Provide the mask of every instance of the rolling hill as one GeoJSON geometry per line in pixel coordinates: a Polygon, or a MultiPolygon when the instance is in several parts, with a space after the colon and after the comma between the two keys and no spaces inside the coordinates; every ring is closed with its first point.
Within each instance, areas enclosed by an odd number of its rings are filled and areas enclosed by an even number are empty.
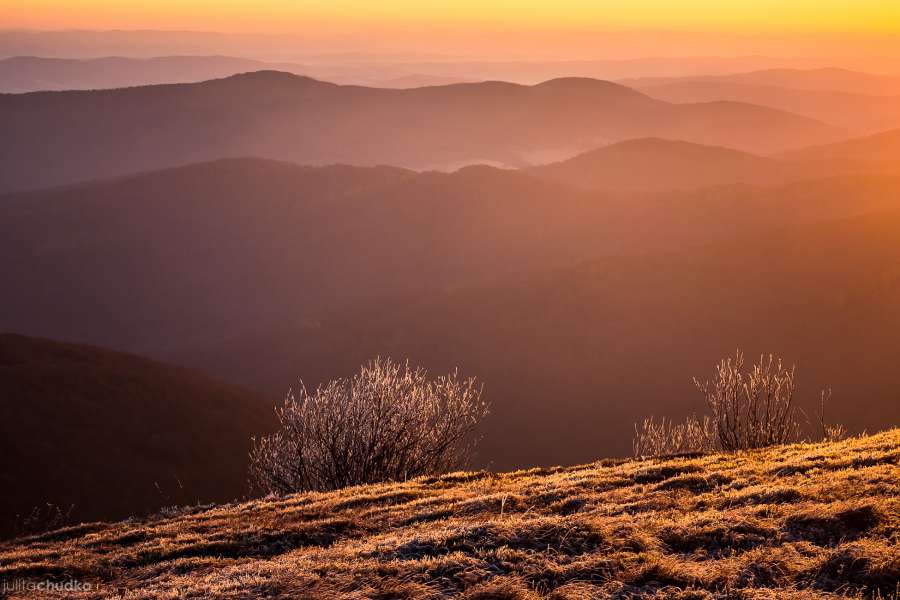
{"type": "Polygon", "coordinates": [[[721,100],[743,102],[769,107],[802,115],[848,130],[864,134],[900,127],[900,95],[885,96],[826,90],[811,90],[715,80],[696,80],[688,78],[665,83],[634,83],[634,88],[652,97],[670,102],[681,103],[707,102],[721,100]]]}
{"type": "Polygon", "coordinates": [[[3,333],[0,337],[0,447],[5,462],[0,478],[4,492],[0,500],[0,536],[11,534],[34,509],[53,503],[75,520],[118,519],[175,504],[233,500],[246,494],[246,457],[250,437],[274,427],[273,401],[212,380],[204,375],[134,356],[86,346],[61,343],[3,333]]]}
{"type": "Polygon", "coordinates": [[[0,59],[0,93],[25,93],[39,91],[91,90],[167,84],[196,82],[262,70],[277,70],[334,82],[376,85],[387,88],[408,88],[451,84],[474,80],[470,77],[430,75],[416,72],[416,65],[327,62],[314,62],[307,64],[272,62],[226,56],[209,56],[187,55],[144,58],[117,56],[98,58],[49,58],[33,56],[16,56],[0,59]]]}
{"type": "Polygon", "coordinates": [[[652,195],[637,195],[584,191],[519,172],[477,166],[454,173],[416,173],[395,168],[309,167],[252,159],[218,161],[107,181],[8,196],[0,200],[0,276],[8,285],[0,300],[0,329],[64,340],[81,341],[165,359],[264,330],[318,321],[324,314],[393,302],[533,271],[567,267],[579,261],[623,253],[664,254],[681,247],[724,240],[772,227],[856,214],[896,204],[897,180],[873,178],[834,180],[763,191],[751,188],[652,195]],[[794,202],[791,210],[779,210],[787,202],[794,202]]]}
{"type": "MultiPolygon", "coordinates": [[[[840,442],[792,445],[743,454],[631,461],[599,461],[587,465],[502,473],[470,472],[320,493],[271,497],[242,504],[188,507],[165,518],[141,519],[112,524],[89,523],[0,545],[0,580],[14,582],[80,582],[81,589],[42,591],[45,598],[120,598],[123,592],[149,598],[176,594],[200,598],[337,598],[564,600],[592,598],[746,598],[790,600],[888,598],[895,592],[900,570],[895,535],[900,522],[900,504],[894,492],[900,484],[900,431],[895,430],[840,442]]],[[[11,590],[10,598],[30,598],[28,590],[11,590]]]]}
{"type": "Polygon", "coordinates": [[[811,90],[834,90],[873,95],[900,95],[900,77],[874,74],[840,68],[826,67],[811,69],[767,69],[724,76],[730,80],[736,82],[811,90]]]}
{"type": "Polygon", "coordinates": [[[877,96],[893,96],[900,95],[900,78],[894,76],[878,75],[840,68],[826,67],[808,69],[786,68],[776,68],[718,75],[671,77],[653,77],[622,79],[623,84],[636,86],[667,84],[678,81],[723,82],[759,86],[771,86],[799,90],[834,91],[877,96]]]}
{"type": "Polygon", "coordinates": [[[895,166],[900,164],[900,129],[896,129],[869,136],[852,139],[841,142],[807,148],[785,154],[781,157],[797,161],[816,161],[834,164],[863,164],[887,166],[895,166]]]}
{"type": "MultiPolygon", "coordinates": [[[[775,351],[798,366],[799,402],[814,421],[820,389],[832,387],[836,398],[830,416],[857,432],[900,421],[900,376],[894,366],[900,333],[900,218],[895,201],[893,211],[736,234],[730,240],[652,254],[648,251],[616,256],[542,274],[531,274],[435,293],[427,297],[356,311],[217,344],[178,359],[224,377],[234,373],[242,385],[277,392],[297,377],[311,385],[349,373],[372,356],[408,357],[438,373],[456,366],[484,381],[486,398],[494,402],[478,461],[504,468],[582,461],[598,451],[610,456],[629,453],[633,424],[651,414],[679,418],[705,409],[690,379],[710,375],[714,364],[739,346],[751,356],[775,351]]],[[[799,187],[767,208],[758,204],[739,215],[739,201],[729,205],[736,221],[755,211],[789,212],[789,201],[806,207],[822,200],[813,196],[801,200],[799,187]]],[[[701,203],[681,209],[702,227],[717,227],[701,203]]],[[[653,239],[645,230],[632,232],[641,239],[653,239]]]]}
{"type": "Polygon", "coordinates": [[[248,159],[219,161],[66,188],[7,196],[0,207],[0,276],[7,285],[0,299],[0,329],[110,347],[200,369],[214,376],[279,398],[300,377],[310,385],[351,372],[377,354],[407,357],[438,372],[455,366],[482,378],[494,403],[493,436],[480,459],[503,467],[584,460],[592,449],[615,455],[629,450],[628,426],[595,440],[597,422],[631,423],[653,412],[677,416],[699,408],[689,381],[739,345],[749,352],[776,351],[801,364],[808,400],[830,383],[838,396],[857,390],[859,409],[843,416],[855,428],[871,427],[891,413],[898,384],[889,351],[900,337],[895,324],[898,206],[900,178],[881,176],[840,177],[765,188],[738,186],[671,193],[630,194],[583,190],[516,171],[473,166],[454,173],[417,173],[394,168],[310,167],[248,159]],[[649,364],[659,372],[655,378],[638,377],[649,364]]]}
{"type": "Polygon", "coordinates": [[[851,140],[835,144],[808,148],[776,156],[761,156],[726,148],[655,138],[629,140],[598,148],[566,160],[522,170],[532,176],[589,190],[624,191],[666,193],[730,186],[745,185],[765,188],[799,182],[844,177],[874,177],[900,174],[900,136],[895,132],[887,132],[876,136],[851,140]]]}
{"type": "Polygon", "coordinates": [[[652,139],[640,139],[616,143],[585,153],[564,161],[531,168],[527,171],[533,175],[569,184],[580,188],[602,190],[676,191],[739,184],[767,186],[812,177],[816,173],[811,169],[727,148],[707,146],[674,140],[652,139]]]}
{"type": "Polygon", "coordinates": [[[609,142],[638,137],[663,137],[766,153],[837,141],[845,137],[842,131],[807,118],[767,108],[732,102],[669,104],[616,84],[592,79],[559,79],[532,86],[490,82],[397,90],[335,85],[286,73],[263,71],[198,83],[106,90],[0,95],[0,191],[28,189],[101,178],[226,157],[256,156],[310,164],[346,163],[360,165],[389,164],[420,169],[450,169],[470,163],[491,163],[518,166],[559,160],[609,142]]]}
{"type": "Polygon", "coordinates": [[[322,311],[362,305],[512,272],[531,262],[535,267],[564,264],[581,256],[592,223],[622,211],[622,202],[599,203],[591,196],[513,172],[473,167],[454,174],[418,174],[394,168],[306,167],[253,159],[219,161],[104,182],[7,197],[0,205],[0,237],[4,252],[0,260],[0,272],[14,292],[0,296],[1,326],[21,332],[93,343],[159,357],[187,347],[241,334],[247,329],[317,318],[322,311]],[[545,202],[553,195],[561,197],[560,211],[545,202]],[[67,297],[65,305],[59,303],[60,292],[67,297]]]}
{"type": "Polygon", "coordinates": [[[30,56],[15,56],[0,60],[0,93],[23,93],[39,91],[90,90],[194,82],[224,77],[240,73],[275,68],[287,72],[300,73],[307,67],[295,64],[275,64],[249,59],[219,56],[169,56],[149,58],[111,57],[85,59],[49,58],[30,56]]]}

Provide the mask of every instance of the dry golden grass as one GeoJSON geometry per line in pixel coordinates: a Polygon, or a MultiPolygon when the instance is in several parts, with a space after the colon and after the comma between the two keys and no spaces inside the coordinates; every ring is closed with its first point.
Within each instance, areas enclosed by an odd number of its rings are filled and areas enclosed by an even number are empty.
{"type": "Polygon", "coordinates": [[[584,600],[598,598],[747,599],[896,598],[900,577],[900,428],[885,433],[833,443],[803,444],[738,454],[635,461],[606,461],[575,467],[527,470],[502,474],[474,472],[228,505],[189,508],[178,514],[112,524],[86,524],[0,545],[0,579],[12,581],[75,580],[95,583],[94,591],[49,593],[41,597],[123,598],[292,598],[413,599],[424,598],[584,600]]]}

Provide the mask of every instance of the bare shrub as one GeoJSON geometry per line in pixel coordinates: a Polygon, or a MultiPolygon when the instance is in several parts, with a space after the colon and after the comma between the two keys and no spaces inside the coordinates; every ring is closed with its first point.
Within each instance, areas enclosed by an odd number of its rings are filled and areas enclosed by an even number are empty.
{"type": "Polygon", "coordinates": [[[389,359],[374,359],[351,378],[334,380],[318,388],[311,395],[302,385],[297,394],[289,393],[283,405],[276,409],[281,428],[273,434],[254,441],[250,454],[250,481],[257,490],[270,493],[287,493],[305,490],[331,490],[358,484],[403,480],[421,475],[442,473],[463,465],[478,438],[474,435],[476,426],[489,410],[481,398],[482,390],[473,378],[461,379],[456,372],[431,380],[424,370],[394,363],[389,359]]]}
{"type": "Polygon", "coordinates": [[[793,403],[795,387],[795,368],[786,369],[781,359],[772,355],[762,356],[749,373],[743,373],[744,355],[738,350],[735,357],[722,360],[716,370],[714,381],[702,383],[695,378],[694,383],[705,397],[721,449],[727,451],[761,448],[789,442],[798,439],[800,430],[793,403]]]}
{"type": "Polygon", "coordinates": [[[825,417],[825,407],[832,397],[832,391],[829,389],[821,391],[820,403],[819,420],[821,431],[821,437],[823,441],[832,442],[841,440],[846,438],[847,434],[845,427],[840,424],[828,424],[825,417]]]}
{"type": "Polygon", "coordinates": [[[715,432],[709,417],[705,415],[702,420],[692,416],[682,423],[677,423],[664,418],[658,421],[653,417],[644,420],[640,427],[635,423],[635,435],[633,443],[634,456],[639,457],[656,457],[705,452],[712,451],[715,447],[715,432]]]}

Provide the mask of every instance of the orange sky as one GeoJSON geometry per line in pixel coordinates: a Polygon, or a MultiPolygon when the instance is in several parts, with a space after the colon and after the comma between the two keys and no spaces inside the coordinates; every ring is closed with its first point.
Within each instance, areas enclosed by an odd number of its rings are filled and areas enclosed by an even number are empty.
{"type": "Polygon", "coordinates": [[[612,2],[593,0],[444,0],[432,1],[410,0],[133,0],[124,3],[120,0],[1,0],[0,26],[49,29],[68,28],[114,28],[193,29],[238,32],[278,32],[303,33],[322,26],[337,29],[373,28],[381,30],[409,26],[470,29],[504,27],[529,30],[578,29],[647,29],[764,32],[818,33],[825,32],[896,33],[900,30],[900,3],[893,0],[730,0],[617,0],[612,2]]]}
{"type": "Polygon", "coordinates": [[[900,0],[516,0],[129,0],[0,0],[0,28],[59,29],[144,29],[296,34],[313,39],[354,35],[363,47],[369,38],[378,49],[434,46],[435,52],[473,51],[491,54],[530,52],[574,56],[608,54],[601,32],[632,32],[643,37],[618,54],[657,54],[666,53],[734,55],[744,53],[812,55],[900,55],[900,0]],[[656,49],[656,38],[646,38],[647,32],[661,32],[682,36],[656,49]],[[692,40],[686,32],[706,32],[707,38],[692,40]]]}

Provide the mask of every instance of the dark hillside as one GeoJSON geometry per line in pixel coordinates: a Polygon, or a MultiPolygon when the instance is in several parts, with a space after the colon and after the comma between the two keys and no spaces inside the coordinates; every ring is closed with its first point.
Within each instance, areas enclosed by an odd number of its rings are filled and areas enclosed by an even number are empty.
{"type": "Polygon", "coordinates": [[[241,497],[246,491],[246,458],[249,436],[273,427],[273,401],[214,381],[204,375],[130,355],[94,348],[8,334],[0,335],[0,452],[5,466],[0,476],[0,534],[9,534],[18,515],[27,516],[33,508],[55,503],[74,520],[113,519],[142,514],[167,505],[214,501],[226,501],[241,497]]]}

